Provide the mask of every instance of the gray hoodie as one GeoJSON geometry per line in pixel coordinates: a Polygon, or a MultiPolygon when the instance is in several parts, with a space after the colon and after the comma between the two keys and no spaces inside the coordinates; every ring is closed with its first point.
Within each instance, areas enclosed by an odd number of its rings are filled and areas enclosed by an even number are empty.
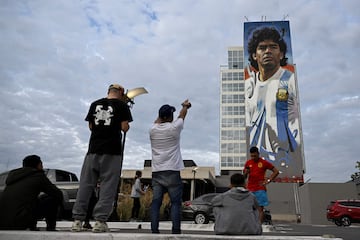
{"type": "Polygon", "coordinates": [[[215,227],[214,225],[215,234],[230,235],[262,235],[262,227],[259,218],[258,204],[255,196],[246,189],[242,187],[234,187],[226,192],[216,196],[212,201],[214,215],[215,217],[215,227]]]}

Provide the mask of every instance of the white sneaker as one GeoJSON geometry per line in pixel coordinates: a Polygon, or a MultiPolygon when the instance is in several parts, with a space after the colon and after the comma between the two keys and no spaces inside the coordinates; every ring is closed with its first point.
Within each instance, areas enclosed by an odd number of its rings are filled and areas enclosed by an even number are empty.
{"type": "Polygon", "coordinates": [[[71,230],[73,232],[79,232],[83,230],[82,227],[82,221],[78,220],[75,220],[72,225],[71,230]]]}
{"type": "Polygon", "coordinates": [[[108,232],[109,230],[106,222],[98,221],[96,221],[94,226],[92,230],[95,233],[108,232]]]}

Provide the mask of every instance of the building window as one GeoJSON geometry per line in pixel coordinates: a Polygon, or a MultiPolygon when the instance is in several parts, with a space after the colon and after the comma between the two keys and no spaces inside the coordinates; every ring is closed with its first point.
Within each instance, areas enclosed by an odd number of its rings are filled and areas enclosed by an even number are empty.
{"type": "Polygon", "coordinates": [[[244,140],[245,138],[244,134],[242,133],[245,131],[237,130],[222,130],[221,133],[221,140],[244,140]]]}
{"type": "Polygon", "coordinates": [[[224,128],[228,128],[232,127],[234,128],[241,127],[245,127],[245,118],[243,117],[239,117],[241,118],[222,118],[221,121],[222,122],[221,127],[224,128]]]}
{"type": "Polygon", "coordinates": [[[244,99],[245,101],[243,94],[239,94],[225,95],[226,94],[222,95],[222,103],[244,103],[244,99]]]}
{"type": "Polygon", "coordinates": [[[243,106],[223,106],[222,109],[222,115],[243,115],[244,117],[245,113],[245,107],[243,106]]]}
{"type": "Polygon", "coordinates": [[[243,82],[239,82],[237,83],[223,83],[222,86],[222,91],[227,92],[243,92],[244,90],[244,84],[243,82]]]}

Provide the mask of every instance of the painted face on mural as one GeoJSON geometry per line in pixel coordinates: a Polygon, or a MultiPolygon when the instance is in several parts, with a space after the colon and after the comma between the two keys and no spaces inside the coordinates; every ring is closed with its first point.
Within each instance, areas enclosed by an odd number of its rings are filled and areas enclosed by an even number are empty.
{"type": "Polygon", "coordinates": [[[265,70],[272,70],[276,69],[280,67],[280,61],[284,56],[284,55],[280,50],[280,49],[279,45],[271,40],[264,40],[266,41],[261,41],[258,45],[256,49],[256,52],[252,54],[253,59],[257,61],[259,68],[263,68],[265,70]]]}

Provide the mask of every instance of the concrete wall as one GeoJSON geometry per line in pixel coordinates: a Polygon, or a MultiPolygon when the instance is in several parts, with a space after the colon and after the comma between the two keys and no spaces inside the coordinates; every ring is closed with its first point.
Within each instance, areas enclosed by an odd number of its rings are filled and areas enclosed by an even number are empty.
{"type": "Polygon", "coordinates": [[[357,192],[355,183],[350,182],[348,183],[309,183],[305,184],[299,188],[300,198],[301,215],[302,223],[307,224],[325,224],[329,223],[326,217],[326,209],[331,200],[346,199],[357,199],[357,192]]]}
{"type": "Polygon", "coordinates": [[[297,218],[295,195],[294,183],[271,183],[267,186],[267,190],[269,202],[269,206],[266,208],[270,210],[272,217],[273,221],[296,222],[297,218]]]}
{"type": "Polygon", "coordinates": [[[267,186],[269,202],[269,208],[276,212],[278,214],[291,214],[296,215],[295,208],[294,191],[293,187],[293,183],[272,183],[268,185],[267,186]]]}
{"type": "Polygon", "coordinates": [[[271,212],[274,221],[283,221],[296,222],[299,213],[301,219],[301,223],[306,224],[328,224],[329,222],[326,217],[326,209],[330,201],[341,199],[358,199],[358,195],[356,185],[353,181],[346,183],[308,183],[299,187],[293,183],[272,183],[267,186],[269,202],[271,204],[267,207],[271,212]],[[299,200],[297,204],[296,197],[298,191],[299,200]]]}

